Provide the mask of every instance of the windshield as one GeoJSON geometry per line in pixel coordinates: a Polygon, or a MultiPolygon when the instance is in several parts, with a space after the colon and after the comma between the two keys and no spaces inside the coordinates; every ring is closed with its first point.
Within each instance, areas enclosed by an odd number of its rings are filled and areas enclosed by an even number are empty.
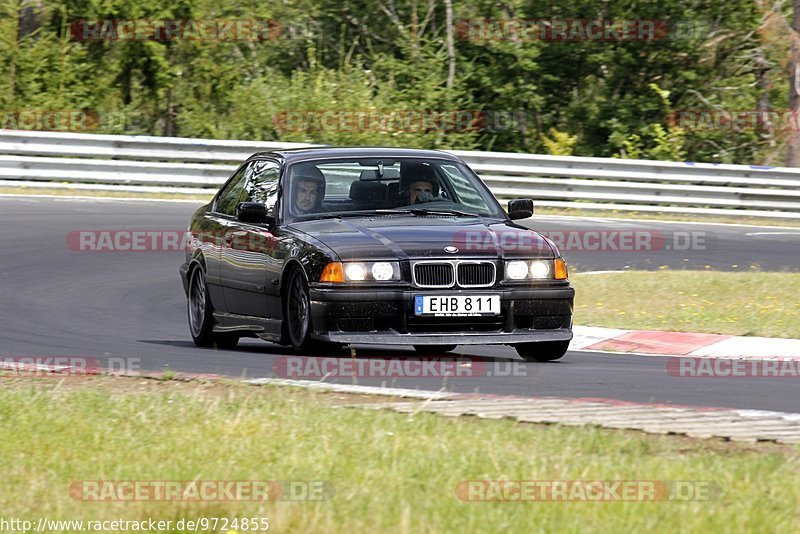
{"type": "Polygon", "coordinates": [[[292,164],[287,171],[287,197],[285,216],[287,222],[304,219],[375,214],[388,210],[413,214],[479,216],[503,218],[504,214],[492,195],[474,174],[463,163],[447,160],[408,158],[362,158],[343,160],[324,160],[292,164]]]}

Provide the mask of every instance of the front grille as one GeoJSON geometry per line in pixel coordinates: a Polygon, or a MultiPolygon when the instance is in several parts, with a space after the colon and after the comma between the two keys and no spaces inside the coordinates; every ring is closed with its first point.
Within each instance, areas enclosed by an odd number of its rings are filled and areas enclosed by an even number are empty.
{"type": "Polygon", "coordinates": [[[485,287],[493,285],[495,280],[495,264],[487,262],[466,262],[458,264],[457,271],[457,282],[460,287],[485,287]]]}
{"type": "Polygon", "coordinates": [[[454,283],[454,272],[452,263],[419,263],[414,266],[414,275],[416,285],[420,287],[451,287],[454,283]]]}
{"type": "Polygon", "coordinates": [[[489,287],[494,286],[496,275],[496,267],[493,262],[485,261],[426,261],[417,263],[413,266],[414,282],[417,287],[430,288],[448,288],[457,285],[464,288],[489,287]]]}

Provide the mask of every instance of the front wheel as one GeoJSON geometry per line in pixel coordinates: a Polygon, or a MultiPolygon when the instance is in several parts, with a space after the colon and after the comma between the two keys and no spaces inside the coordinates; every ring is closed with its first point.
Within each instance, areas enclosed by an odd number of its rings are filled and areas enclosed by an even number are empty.
{"type": "Polygon", "coordinates": [[[296,268],[289,275],[284,301],[283,318],[283,333],[281,344],[290,345],[295,353],[302,353],[323,356],[336,356],[344,347],[342,343],[320,341],[311,339],[312,326],[311,315],[311,308],[308,284],[302,269],[296,268]]]}
{"type": "Polygon", "coordinates": [[[234,334],[222,334],[213,332],[213,309],[208,294],[205,276],[202,268],[198,267],[192,270],[189,287],[188,304],[188,316],[191,335],[195,344],[202,347],[215,347],[226,349],[232,349],[238,344],[239,336],[234,334]]]}
{"type": "Polygon", "coordinates": [[[568,349],[570,341],[559,341],[541,342],[516,344],[515,348],[518,354],[527,362],[544,362],[557,360],[563,357],[566,353],[568,349]]]}
{"type": "Polygon", "coordinates": [[[298,268],[292,271],[289,277],[286,294],[284,301],[284,315],[285,339],[295,352],[301,352],[310,348],[311,318],[310,300],[307,282],[302,270],[298,268]]]}

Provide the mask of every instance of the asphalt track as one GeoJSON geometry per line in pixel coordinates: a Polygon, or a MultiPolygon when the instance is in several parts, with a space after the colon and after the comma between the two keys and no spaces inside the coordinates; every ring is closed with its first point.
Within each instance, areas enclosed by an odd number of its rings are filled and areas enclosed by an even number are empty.
{"type": "MultiPolygon", "coordinates": [[[[97,357],[106,366],[109,358],[121,358],[146,370],[169,370],[256,378],[274,376],[289,353],[283,348],[257,340],[243,340],[239,348],[229,351],[196,348],[191,342],[185,316],[185,299],[178,274],[182,252],[80,252],[67,247],[68,232],[83,230],[183,230],[195,205],[187,203],[0,197],[0,357],[41,356],[72,356],[97,357]]],[[[474,377],[368,379],[343,378],[338,382],[490,394],[612,398],[630,401],[800,412],[800,378],[681,378],[668,375],[665,357],[612,354],[572,351],[561,361],[544,364],[521,363],[511,347],[461,347],[455,353],[477,357],[472,368],[482,370],[474,377]]],[[[564,251],[570,263],[580,271],[671,268],[680,269],[748,270],[753,264],[762,270],[797,271],[800,254],[800,230],[696,224],[539,217],[526,224],[546,232],[635,230],[668,237],[658,243],[670,243],[675,232],[703,232],[705,245],[686,250],[614,251],[564,251]]],[[[369,361],[414,356],[411,350],[393,350],[387,347],[356,348],[355,357],[369,361]]]]}

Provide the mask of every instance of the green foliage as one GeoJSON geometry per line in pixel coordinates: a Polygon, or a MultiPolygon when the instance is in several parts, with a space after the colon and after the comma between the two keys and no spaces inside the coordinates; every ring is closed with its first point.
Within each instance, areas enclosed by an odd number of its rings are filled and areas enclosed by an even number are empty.
{"type": "Polygon", "coordinates": [[[559,131],[555,128],[551,128],[549,132],[549,136],[542,134],[542,142],[550,155],[571,155],[578,139],[577,135],[569,135],[568,133],[559,131]]]}
{"type": "Polygon", "coordinates": [[[567,0],[554,4],[511,0],[504,2],[453,0],[455,76],[450,84],[445,3],[410,0],[319,0],[178,0],[167,4],[156,0],[48,0],[40,10],[35,2],[0,0],[0,111],[6,114],[28,110],[94,113],[101,118],[90,126],[94,132],[359,144],[478,149],[592,156],[754,163],[781,160],[784,142],[779,132],[693,127],[673,123],[671,116],[681,110],[738,111],[787,107],[788,4],[780,14],[765,2],[725,2],[721,0],[623,0],[600,3],[588,0],[567,0]],[[76,40],[70,32],[77,19],[270,20],[277,31],[264,40],[76,40]],[[534,19],[653,20],[663,32],[648,40],[553,40],[512,32],[497,21],[534,19]],[[465,128],[407,125],[409,113],[482,112],[488,119],[465,128]],[[321,113],[379,113],[390,125],[320,125],[321,113]],[[286,127],[287,113],[302,113],[304,127],[286,127]],[[501,125],[492,120],[498,116],[514,117],[501,125]]]}
{"type": "Polygon", "coordinates": [[[675,128],[667,129],[659,123],[653,123],[644,127],[639,133],[631,134],[626,136],[619,131],[612,132],[610,139],[612,143],[618,144],[620,151],[615,157],[635,159],[670,160],[674,161],[683,159],[684,153],[681,148],[684,135],[682,130],[675,128]]]}
{"type": "MultiPolygon", "coordinates": [[[[685,132],[680,126],[674,125],[663,126],[660,122],[655,122],[642,126],[637,133],[628,134],[626,126],[613,118],[610,123],[612,134],[608,137],[611,144],[618,147],[619,152],[614,156],[635,159],[672,160],[682,160],[685,156],[683,149],[685,132]]],[[[670,92],[660,88],[655,84],[649,84],[649,89],[658,97],[668,116],[671,112],[669,98],[670,92]]]]}

